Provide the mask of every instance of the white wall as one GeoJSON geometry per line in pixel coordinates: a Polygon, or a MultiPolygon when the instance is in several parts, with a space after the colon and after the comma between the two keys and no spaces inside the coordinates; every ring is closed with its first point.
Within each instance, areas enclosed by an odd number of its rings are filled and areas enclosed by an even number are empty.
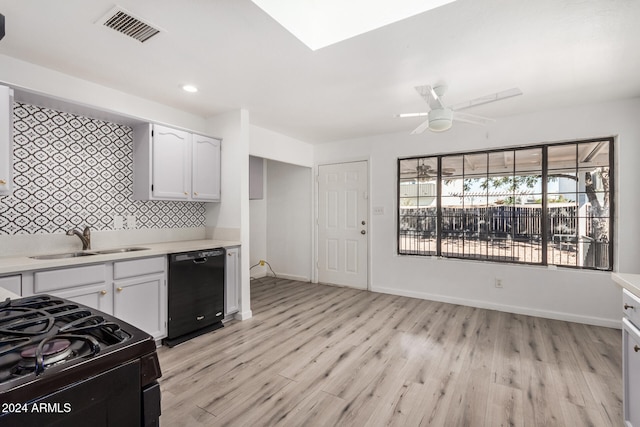
{"type": "Polygon", "coordinates": [[[615,267],[617,271],[639,273],[640,266],[640,223],[637,219],[640,203],[637,187],[640,180],[640,121],[640,98],[623,101],[503,118],[486,129],[457,122],[450,131],[440,134],[427,132],[421,135],[409,135],[410,129],[417,123],[407,122],[407,133],[382,135],[315,146],[315,163],[320,164],[362,158],[370,158],[370,207],[384,207],[384,215],[370,215],[370,289],[376,291],[446,301],[508,311],[610,326],[619,326],[621,291],[611,280],[608,272],[582,271],[481,262],[402,256],[396,255],[397,185],[397,158],[401,157],[494,148],[616,135],[616,200],[615,267]],[[504,289],[495,289],[494,278],[502,278],[504,289]]]}
{"type": "Polygon", "coordinates": [[[221,202],[207,204],[207,226],[215,227],[213,236],[220,238],[227,236],[230,230],[238,230],[239,240],[242,246],[240,260],[241,272],[240,312],[237,316],[241,319],[246,319],[252,316],[250,308],[250,281],[249,276],[250,230],[249,195],[249,112],[245,110],[237,110],[210,118],[207,122],[207,133],[223,138],[221,146],[221,202]],[[218,229],[224,230],[224,235],[216,234],[218,229]]]}
{"type": "Polygon", "coordinates": [[[162,123],[188,129],[199,132],[206,132],[206,122],[205,118],[154,102],[68,75],[4,55],[0,55],[0,82],[10,86],[24,89],[56,99],[65,100],[82,106],[95,107],[101,110],[156,123],[162,123]]]}
{"type": "MultiPolygon", "coordinates": [[[[311,168],[313,164],[313,145],[267,129],[250,125],[250,155],[265,159],[265,196],[264,200],[250,200],[251,258],[251,266],[263,259],[270,263],[276,274],[301,280],[310,280],[311,270],[311,255],[313,244],[311,231],[312,207],[311,168]],[[295,235],[281,229],[286,226],[282,218],[289,218],[299,227],[309,231],[295,235]],[[301,198],[296,193],[303,182],[308,183],[301,198]],[[283,255],[286,254],[293,254],[292,258],[283,255]],[[296,212],[294,219],[290,217],[296,212]],[[306,206],[302,200],[307,200],[306,206]]],[[[268,267],[256,266],[251,271],[252,277],[261,277],[268,273],[268,267]]]]}
{"type": "Polygon", "coordinates": [[[267,260],[278,276],[298,280],[309,281],[311,277],[311,259],[313,246],[312,239],[312,168],[294,165],[270,160],[267,163],[267,256],[267,260]]]}
{"type": "Polygon", "coordinates": [[[251,277],[257,278],[266,276],[267,266],[255,265],[261,260],[268,260],[267,245],[267,201],[268,195],[266,183],[266,159],[258,158],[263,162],[262,177],[263,199],[249,200],[250,214],[250,239],[251,243],[250,266],[256,266],[251,269],[251,277]]]}
{"type": "Polygon", "coordinates": [[[282,162],[309,167],[313,166],[313,145],[307,143],[267,129],[251,125],[250,128],[250,154],[257,157],[275,160],[282,162]]]}

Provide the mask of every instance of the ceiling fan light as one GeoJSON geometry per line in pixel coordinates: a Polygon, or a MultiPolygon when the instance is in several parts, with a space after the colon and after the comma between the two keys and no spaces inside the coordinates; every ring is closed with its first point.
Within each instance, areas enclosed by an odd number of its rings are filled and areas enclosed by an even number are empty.
{"type": "Polygon", "coordinates": [[[451,109],[447,108],[441,109],[435,109],[430,111],[428,116],[429,126],[430,131],[439,132],[445,131],[451,128],[452,124],[453,117],[453,113],[451,109]]]}

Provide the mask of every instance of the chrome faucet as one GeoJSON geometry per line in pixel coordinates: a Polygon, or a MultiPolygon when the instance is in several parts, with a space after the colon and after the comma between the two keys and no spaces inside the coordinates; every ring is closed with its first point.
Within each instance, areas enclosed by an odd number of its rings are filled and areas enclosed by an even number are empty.
{"type": "Polygon", "coordinates": [[[71,236],[76,235],[82,242],[83,246],[82,249],[85,250],[91,249],[91,243],[90,239],[91,239],[89,226],[86,226],[83,231],[82,233],[77,229],[76,228],[70,229],[65,233],[69,236],[71,236]]]}

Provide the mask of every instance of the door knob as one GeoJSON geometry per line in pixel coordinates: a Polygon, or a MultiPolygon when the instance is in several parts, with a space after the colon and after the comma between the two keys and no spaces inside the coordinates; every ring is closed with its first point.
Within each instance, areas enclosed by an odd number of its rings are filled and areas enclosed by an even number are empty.
{"type": "Polygon", "coordinates": [[[366,221],[364,220],[362,220],[361,223],[362,225],[366,225],[366,221]]]}
{"type": "Polygon", "coordinates": [[[361,234],[364,235],[366,234],[366,231],[365,230],[361,230],[361,234]]]}

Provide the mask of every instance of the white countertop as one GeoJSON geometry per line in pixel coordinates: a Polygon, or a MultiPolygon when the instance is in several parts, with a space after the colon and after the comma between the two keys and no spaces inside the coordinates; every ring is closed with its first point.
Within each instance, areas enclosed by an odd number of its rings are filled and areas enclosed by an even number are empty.
{"type": "Polygon", "coordinates": [[[630,292],[639,297],[640,297],[640,274],[622,273],[612,273],[612,277],[613,281],[620,285],[622,288],[626,289],[630,292]]]}
{"type": "MultiPolygon", "coordinates": [[[[182,252],[223,247],[241,246],[239,241],[228,241],[204,239],[202,240],[196,240],[130,245],[131,246],[149,248],[146,250],[134,251],[130,252],[109,254],[100,254],[70,258],[54,259],[48,260],[34,259],[27,256],[7,257],[0,257],[0,275],[28,271],[86,264],[105,262],[116,260],[131,259],[182,252]]],[[[116,248],[92,248],[93,251],[111,249],[116,248]]]]}

